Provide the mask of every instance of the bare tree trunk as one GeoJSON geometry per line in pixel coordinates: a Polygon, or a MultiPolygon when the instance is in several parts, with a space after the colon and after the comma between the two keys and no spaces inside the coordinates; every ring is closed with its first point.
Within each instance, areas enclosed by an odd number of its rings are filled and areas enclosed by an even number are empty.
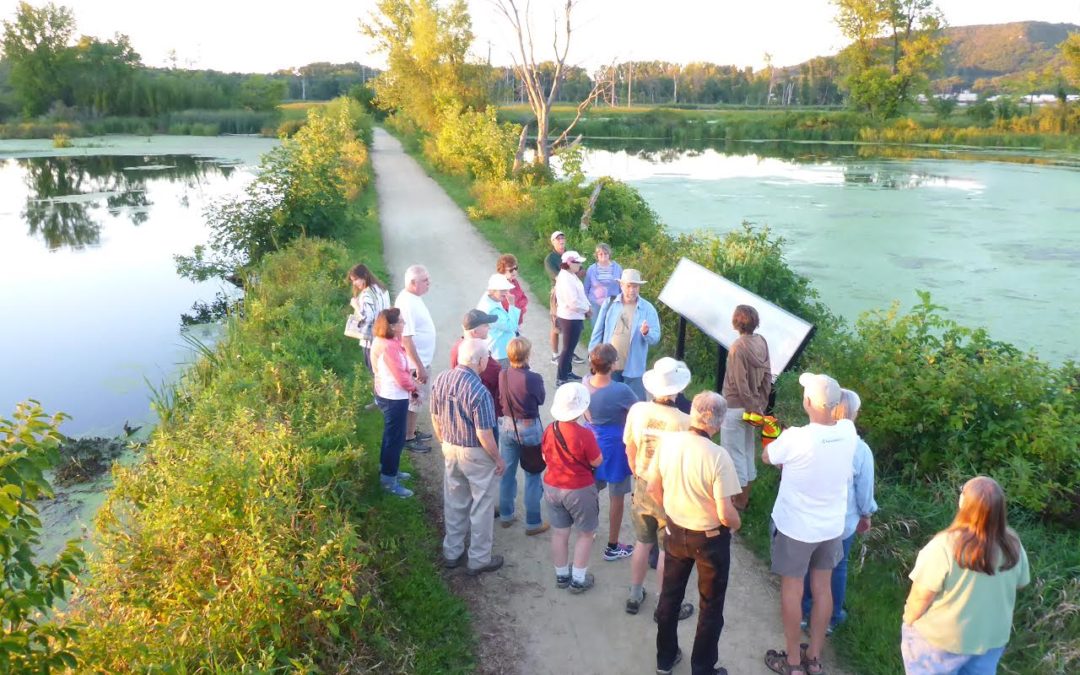
{"type": "Polygon", "coordinates": [[[527,141],[528,131],[530,125],[527,121],[523,126],[519,138],[518,145],[512,169],[512,175],[517,175],[523,166],[525,149],[527,141]]]}
{"type": "Polygon", "coordinates": [[[579,227],[583,231],[587,231],[591,223],[591,218],[601,191],[606,181],[603,177],[597,180],[588,203],[583,213],[579,227]]]}

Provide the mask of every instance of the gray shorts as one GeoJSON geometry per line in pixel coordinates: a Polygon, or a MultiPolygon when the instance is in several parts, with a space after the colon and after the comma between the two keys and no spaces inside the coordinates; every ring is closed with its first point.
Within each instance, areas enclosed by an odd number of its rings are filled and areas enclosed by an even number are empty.
{"type": "Polygon", "coordinates": [[[630,493],[632,486],[632,476],[628,475],[625,479],[617,483],[610,483],[606,481],[598,479],[595,482],[597,489],[600,491],[610,487],[609,497],[615,497],[624,496],[630,493]]]}
{"type": "Polygon", "coordinates": [[[804,578],[808,569],[823,570],[830,570],[836,567],[843,555],[842,537],[821,542],[809,543],[798,541],[782,533],[771,522],[771,572],[785,577],[804,578]]]}
{"type": "Polygon", "coordinates": [[[559,529],[565,529],[574,526],[580,531],[588,533],[594,532],[598,528],[599,522],[599,505],[598,492],[595,485],[577,489],[563,489],[544,484],[543,488],[545,501],[548,508],[548,519],[552,527],[559,529]]]}

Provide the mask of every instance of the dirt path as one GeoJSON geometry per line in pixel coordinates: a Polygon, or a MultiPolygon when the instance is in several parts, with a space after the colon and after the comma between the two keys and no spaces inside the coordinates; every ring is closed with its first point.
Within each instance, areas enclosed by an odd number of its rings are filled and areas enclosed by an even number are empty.
{"type": "MultiPolygon", "coordinates": [[[[605,563],[601,554],[607,530],[607,499],[601,496],[601,523],[589,568],[596,576],[596,587],[577,597],[555,587],[548,535],[526,538],[521,521],[521,480],[519,476],[519,521],[511,530],[495,526],[495,552],[504,555],[507,563],[500,571],[473,580],[462,574],[452,575],[451,585],[471,603],[480,641],[480,670],[492,673],[652,673],[655,667],[655,625],[651,617],[656,601],[656,572],[650,571],[646,581],[647,599],[639,615],[628,616],[623,609],[630,574],[629,560],[605,563]]],[[[438,329],[438,345],[433,368],[437,373],[446,367],[449,346],[460,333],[460,319],[481,297],[499,254],[477,232],[460,209],[388,133],[376,129],[373,154],[386,260],[394,288],[402,288],[405,268],[420,262],[431,272],[432,290],[424,297],[438,329]]],[[[779,617],[778,587],[764,566],[735,538],[725,614],[726,623],[720,642],[720,663],[733,674],[768,673],[761,659],[767,648],[780,648],[783,641],[779,617]]],[[[547,288],[530,290],[530,303],[523,332],[534,345],[533,369],[544,376],[550,397],[554,387],[554,366],[548,362],[548,311],[539,298],[547,298],[547,288]]],[[[439,502],[434,512],[441,512],[441,455],[436,445],[431,454],[411,457],[439,502]]],[[[695,627],[694,619],[680,623],[679,641],[688,659],[695,627]]],[[[624,518],[621,541],[634,541],[628,518],[624,518]]],[[[697,605],[696,574],[688,586],[688,600],[697,605]]],[[[688,662],[675,671],[689,673],[688,662]]],[[[423,428],[430,429],[430,420],[422,418],[423,428]]]]}

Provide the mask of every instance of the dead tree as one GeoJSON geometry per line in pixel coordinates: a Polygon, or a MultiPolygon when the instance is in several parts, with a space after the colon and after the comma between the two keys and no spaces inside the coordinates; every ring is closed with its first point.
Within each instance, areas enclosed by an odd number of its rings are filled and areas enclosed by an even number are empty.
{"type": "Polygon", "coordinates": [[[578,105],[575,117],[555,139],[549,142],[551,132],[550,113],[566,75],[566,63],[572,32],[571,13],[577,1],[566,0],[562,19],[565,24],[563,28],[564,35],[560,39],[559,22],[557,17],[552,45],[554,53],[554,72],[549,90],[545,90],[538,62],[535,57],[535,47],[529,20],[527,0],[524,13],[519,11],[518,0],[494,0],[496,6],[509,22],[516,35],[516,53],[512,54],[515,70],[522,80],[529,104],[536,121],[536,152],[534,161],[545,166],[549,165],[551,155],[560,145],[566,143],[569,133],[579,120],[584,111],[602,94],[605,83],[595,80],[590,94],[578,105]]]}

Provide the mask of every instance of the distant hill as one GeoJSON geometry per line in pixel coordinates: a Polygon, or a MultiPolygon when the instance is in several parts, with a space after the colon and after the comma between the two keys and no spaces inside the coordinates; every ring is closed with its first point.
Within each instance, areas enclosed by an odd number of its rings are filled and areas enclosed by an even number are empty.
{"type": "MultiPolygon", "coordinates": [[[[968,89],[991,91],[1006,89],[1015,84],[1023,86],[1030,72],[1042,76],[1049,67],[1060,73],[1064,63],[1059,47],[1070,32],[1080,31],[1080,26],[1073,24],[1029,21],[999,24],[948,27],[945,32],[949,40],[944,59],[944,70],[937,77],[936,84],[955,90],[968,89]]],[[[801,65],[788,69],[798,71],[801,65]]],[[[834,60],[836,55],[827,58],[834,60]]]]}

